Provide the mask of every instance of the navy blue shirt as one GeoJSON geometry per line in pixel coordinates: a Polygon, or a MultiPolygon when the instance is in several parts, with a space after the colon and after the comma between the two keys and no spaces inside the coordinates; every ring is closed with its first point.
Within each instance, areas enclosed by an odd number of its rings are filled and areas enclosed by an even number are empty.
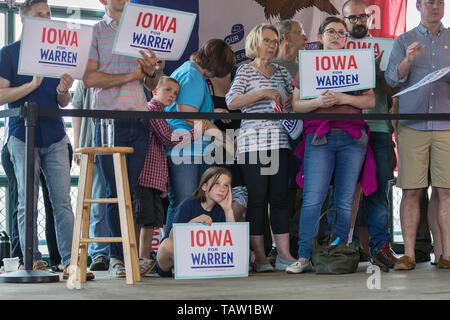
{"type": "MultiPolygon", "coordinates": [[[[10,87],[18,87],[32,81],[33,76],[18,75],[18,69],[20,50],[20,40],[4,47],[0,51],[0,77],[10,81],[10,87]]],[[[57,101],[57,95],[56,88],[61,80],[53,78],[44,78],[39,88],[35,90],[28,95],[14,102],[8,104],[8,108],[18,108],[26,102],[36,102],[39,108],[54,109],[59,109],[57,101]]],[[[35,147],[47,147],[54,143],[59,141],[66,135],[64,123],[61,117],[39,117],[36,124],[35,139],[35,147]]],[[[25,142],[25,132],[24,119],[19,117],[11,117],[9,121],[9,135],[17,138],[25,142]]]]}
{"type": "MultiPolygon", "coordinates": [[[[210,216],[213,222],[226,222],[226,218],[225,213],[221,207],[217,203],[211,211],[205,211],[201,205],[201,201],[192,196],[182,201],[177,208],[174,216],[173,223],[187,223],[191,220],[199,216],[204,214],[210,216]]],[[[170,228],[164,238],[167,238],[170,234],[171,229],[170,228]]]]}

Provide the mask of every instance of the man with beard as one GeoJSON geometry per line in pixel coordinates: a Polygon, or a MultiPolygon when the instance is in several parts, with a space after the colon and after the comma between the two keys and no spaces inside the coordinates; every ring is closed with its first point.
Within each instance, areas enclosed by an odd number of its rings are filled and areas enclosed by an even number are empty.
{"type": "MultiPolygon", "coordinates": [[[[391,238],[388,227],[389,216],[388,193],[388,181],[392,178],[393,168],[389,164],[389,149],[392,143],[391,137],[392,133],[386,120],[367,120],[370,130],[370,136],[369,143],[374,155],[376,166],[376,174],[378,187],[377,191],[367,196],[363,196],[358,215],[358,225],[365,225],[364,219],[366,220],[370,238],[369,246],[371,255],[375,263],[392,268],[395,264],[397,259],[390,247],[390,240],[391,238]]],[[[342,11],[350,36],[354,38],[358,38],[370,37],[369,31],[370,15],[367,5],[363,0],[349,0],[344,3],[342,11]]],[[[374,90],[376,98],[376,105],[374,109],[368,109],[366,113],[388,113],[388,100],[395,91],[387,85],[384,79],[384,72],[380,70],[379,66],[383,52],[376,59],[376,87],[374,90]]]]}

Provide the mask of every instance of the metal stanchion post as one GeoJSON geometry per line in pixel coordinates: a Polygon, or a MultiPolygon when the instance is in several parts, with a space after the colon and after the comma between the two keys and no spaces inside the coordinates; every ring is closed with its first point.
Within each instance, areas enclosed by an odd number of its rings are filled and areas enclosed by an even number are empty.
{"type": "Polygon", "coordinates": [[[25,270],[20,270],[0,275],[0,283],[36,283],[59,282],[59,275],[48,272],[37,270],[32,270],[33,264],[33,239],[34,217],[34,167],[35,129],[38,112],[37,103],[25,103],[24,112],[21,112],[21,116],[25,117],[26,138],[25,145],[25,156],[26,160],[25,167],[26,190],[25,201],[26,212],[25,221],[25,257],[24,255],[25,270]]]}

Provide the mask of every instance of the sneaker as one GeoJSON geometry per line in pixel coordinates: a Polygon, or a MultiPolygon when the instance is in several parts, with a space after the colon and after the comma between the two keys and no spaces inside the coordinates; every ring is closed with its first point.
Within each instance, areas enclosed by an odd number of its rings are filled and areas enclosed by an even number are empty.
{"type": "Polygon", "coordinates": [[[389,244],[390,243],[388,243],[381,247],[380,247],[378,252],[373,257],[375,261],[380,263],[388,267],[389,268],[393,268],[396,263],[398,262],[398,258],[392,250],[389,244]]]}
{"type": "Polygon", "coordinates": [[[279,256],[277,256],[276,259],[275,266],[275,270],[280,271],[286,271],[286,268],[290,266],[291,265],[297,261],[295,260],[287,260],[283,259],[279,256]]]}
{"type": "Polygon", "coordinates": [[[49,270],[47,262],[46,262],[42,260],[38,260],[33,263],[33,270],[37,270],[42,271],[54,273],[53,271],[49,270]]]}
{"type": "MultiPolygon", "coordinates": [[[[64,280],[68,280],[69,276],[69,266],[71,265],[67,265],[64,269],[63,274],[63,278],[64,280]]],[[[94,273],[86,271],[86,280],[89,281],[96,279],[94,273]]]]}
{"type": "Polygon", "coordinates": [[[253,270],[259,273],[266,272],[274,272],[275,270],[273,266],[268,262],[259,262],[255,261],[253,270]]]}
{"type": "Polygon", "coordinates": [[[97,256],[92,262],[89,268],[92,271],[107,271],[109,268],[109,261],[106,257],[102,256],[97,256]]]}
{"type": "Polygon", "coordinates": [[[297,261],[296,261],[286,268],[286,272],[289,274],[294,274],[303,273],[308,271],[312,271],[312,266],[310,261],[306,264],[301,264],[301,262],[297,261]]]}

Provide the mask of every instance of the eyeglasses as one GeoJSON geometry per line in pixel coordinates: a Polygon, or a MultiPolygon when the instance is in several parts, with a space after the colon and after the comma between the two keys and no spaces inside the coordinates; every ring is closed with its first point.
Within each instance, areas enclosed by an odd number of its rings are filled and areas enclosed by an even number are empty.
{"type": "Polygon", "coordinates": [[[265,38],[264,37],[263,42],[264,44],[268,46],[272,44],[272,45],[277,46],[279,45],[279,41],[278,39],[274,40],[269,39],[265,38]]]}
{"type": "Polygon", "coordinates": [[[351,15],[343,18],[347,18],[350,22],[350,23],[355,24],[358,20],[362,23],[365,23],[370,16],[370,14],[363,14],[359,15],[351,15]]]}
{"type": "Polygon", "coordinates": [[[325,30],[324,33],[328,33],[329,36],[332,37],[344,38],[348,36],[348,32],[347,31],[339,32],[335,30],[330,28],[325,30]]]}
{"type": "Polygon", "coordinates": [[[295,34],[303,36],[306,36],[306,32],[303,30],[301,31],[291,31],[290,34],[295,34]]]}

